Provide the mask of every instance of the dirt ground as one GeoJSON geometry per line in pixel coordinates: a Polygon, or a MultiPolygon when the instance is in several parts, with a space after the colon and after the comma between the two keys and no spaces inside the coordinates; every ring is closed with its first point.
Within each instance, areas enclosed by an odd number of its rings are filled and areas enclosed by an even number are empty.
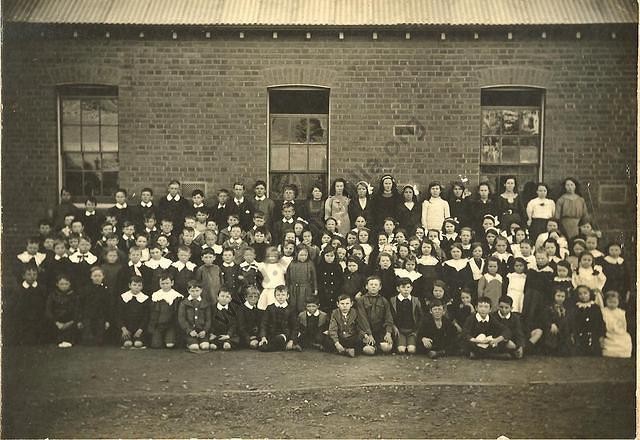
{"type": "Polygon", "coordinates": [[[4,349],[2,366],[3,392],[3,438],[62,437],[176,437],[435,438],[449,437],[494,438],[503,435],[512,438],[635,438],[635,359],[554,358],[532,357],[520,361],[474,360],[451,358],[433,360],[420,356],[388,356],[348,358],[315,352],[265,354],[247,351],[198,355],[179,351],[128,350],[80,347],[64,350],[49,347],[4,349]]]}

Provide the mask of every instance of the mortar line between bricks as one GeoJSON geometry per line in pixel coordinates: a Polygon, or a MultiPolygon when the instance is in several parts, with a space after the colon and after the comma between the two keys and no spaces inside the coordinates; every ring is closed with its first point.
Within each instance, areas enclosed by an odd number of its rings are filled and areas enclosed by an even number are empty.
{"type": "MultiPolygon", "coordinates": [[[[224,394],[242,395],[271,394],[328,390],[345,390],[361,388],[392,387],[419,387],[423,388],[430,387],[499,387],[503,386],[518,387],[544,385],[554,386],[588,384],[586,385],[603,384],[610,384],[614,385],[625,384],[635,384],[634,380],[575,380],[562,382],[552,381],[532,381],[519,383],[493,382],[482,383],[474,382],[387,382],[334,386],[317,386],[271,389],[242,389],[212,390],[204,392],[181,392],[177,391],[165,392],[137,392],[124,394],[104,393],[97,395],[68,395],[60,397],[37,397],[29,396],[28,401],[61,401],[85,399],[97,400],[116,399],[167,397],[178,397],[182,396],[193,397],[224,394]]],[[[15,400],[22,400],[21,396],[15,400]]]]}

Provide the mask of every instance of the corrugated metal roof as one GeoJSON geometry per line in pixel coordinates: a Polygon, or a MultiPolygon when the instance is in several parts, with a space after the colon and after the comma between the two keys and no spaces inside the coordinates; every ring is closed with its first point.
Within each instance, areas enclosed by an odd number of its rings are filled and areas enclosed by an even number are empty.
{"type": "Polygon", "coordinates": [[[638,8],[636,0],[7,0],[5,4],[4,16],[6,21],[17,23],[83,24],[193,25],[280,26],[324,25],[331,26],[464,25],[530,25],[638,23],[638,8]]]}

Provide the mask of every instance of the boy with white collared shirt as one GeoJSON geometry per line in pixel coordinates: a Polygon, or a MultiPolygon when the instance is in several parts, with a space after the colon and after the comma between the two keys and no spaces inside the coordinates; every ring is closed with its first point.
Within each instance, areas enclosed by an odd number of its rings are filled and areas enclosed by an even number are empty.
{"type": "Polygon", "coordinates": [[[272,223],[274,218],[275,202],[266,196],[266,182],[261,180],[257,180],[254,185],[254,197],[252,201],[254,213],[259,211],[263,213],[265,222],[266,229],[271,229],[272,223]]]}
{"type": "MultiPolygon", "coordinates": [[[[162,252],[159,246],[157,244],[150,247],[150,259],[143,264],[147,270],[142,275],[147,277],[143,279],[146,292],[156,292],[159,288],[160,275],[172,265],[172,261],[162,256],[162,252]]],[[[172,284],[173,286],[173,279],[172,284]]]]}
{"type": "Polygon", "coordinates": [[[397,350],[399,354],[415,354],[417,345],[417,331],[423,316],[422,308],[419,299],[411,295],[412,289],[412,284],[410,278],[399,278],[396,287],[398,295],[391,298],[390,304],[395,330],[397,350]]]}
{"type": "Polygon", "coordinates": [[[22,279],[23,268],[28,264],[33,265],[37,268],[39,273],[42,274],[46,267],[47,254],[39,251],[40,243],[38,237],[31,237],[26,240],[25,251],[16,256],[16,267],[15,272],[17,280],[21,283],[22,279]]]}
{"type": "Polygon", "coordinates": [[[173,281],[168,273],[164,272],[160,277],[159,283],[160,289],[154,292],[151,297],[151,308],[149,324],[149,332],[151,335],[151,348],[174,348],[176,341],[177,314],[179,303],[185,297],[173,289],[173,281]]]}
{"type": "Polygon", "coordinates": [[[177,180],[173,180],[168,183],[167,195],[160,200],[158,209],[160,218],[171,220],[177,235],[181,232],[183,221],[186,214],[189,208],[188,202],[180,195],[180,182],[177,180]]]}
{"type": "Polygon", "coordinates": [[[240,345],[246,347],[253,349],[257,349],[259,344],[259,339],[258,337],[261,324],[262,312],[257,306],[260,293],[257,287],[253,286],[246,289],[245,294],[246,300],[237,310],[237,325],[240,341],[240,345]]]}
{"type": "Polygon", "coordinates": [[[297,315],[292,307],[288,303],[288,293],[286,285],[279,285],[274,290],[275,302],[267,306],[261,323],[259,349],[264,352],[273,351],[292,350],[294,345],[292,338],[296,330],[296,321],[297,315]]]}
{"type": "Polygon", "coordinates": [[[184,295],[188,295],[188,288],[189,282],[195,278],[195,270],[197,266],[193,263],[190,260],[191,253],[189,247],[183,245],[178,248],[177,257],[178,261],[173,262],[169,270],[174,280],[174,289],[184,295]]]}
{"type": "Polygon", "coordinates": [[[235,207],[235,212],[239,215],[240,219],[240,225],[245,232],[252,226],[252,222],[253,208],[250,202],[245,197],[245,188],[243,182],[236,182],[233,187],[234,195],[233,203],[235,207]]]}
{"type": "Polygon", "coordinates": [[[141,190],[140,197],[140,201],[138,205],[135,210],[135,220],[137,229],[141,230],[145,226],[146,220],[151,217],[157,218],[157,209],[153,202],[153,192],[151,188],[146,187],[141,190]]]}
{"type": "Polygon", "coordinates": [[[224,288],[219,291],[217,305],[212,308],[211,329],[211,333],[209,339],[211,350],[221,349],[225,351],[230,350],[238,345],[240,341],[238,334],[237,319],[237,314],[235,306],[231,303],[232,299],[231,293],[224,288]]]}
{"type": "Polygon", "coordinates": [[[149,318],[149,296],[142,292],[143,284],[143,279],[139,276],[133,276],[129,282],[129,290],[121,294],[118,302],[117,325],[121,332],[122,348],[145,348],[144,340],[149,318]]]}
{"type": "Polygon", "coordinates": [[[180,327],[186,334],[186,344],[188,349],[193,352],[199,352],[202,350],[209,350],[210,344],[208,340],[208,336],[211,326],[211,304],[206,298],[202,298],[202,287],[197,281],[191,280],[188,284],[188,297],[181,302],[178,309],[178,322],[180,327]]]}
{"type": "Polygon", "coordinates": [[[75,291],[79,292],[81,288],[89,284],[90,282],[90,275],[92,266],[96,264],[98,260],[98,257],[90,252],[91,246],[91,240],[87,237],[80,237],[78,244],[78,250],[69,256],[72,286],[75,291]]]}
{"type": "Polygon", "coordinates": [[[490,355],[504,351],[505,343],[511,336],[509,330],[494,317],[490,313],[492,303],[491,299],[481,296],[477,302],[476,313],[468,317],[463,327],[461,336],[465,351],[472,358],[490,355]]]}
{"type": "Polygon", "coordinates": [[[114,199],[115,197],[115,205],[111,207],[107,210],[107,216],[111,216],[115,217],[117,227],[121,230],[123,225],[125,221],[132,221],[134,216],[132,210],[127,203],[127,193],[126,189],[120,188],[115,192],[114,199]]]}

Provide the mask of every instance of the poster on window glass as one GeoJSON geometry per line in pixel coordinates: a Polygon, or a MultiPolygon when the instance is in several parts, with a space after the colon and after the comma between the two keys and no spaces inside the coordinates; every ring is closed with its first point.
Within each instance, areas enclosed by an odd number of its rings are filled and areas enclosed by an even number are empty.
{"type": "Polygon", "coordinates": [[[501,151],[501,147],[499,138],[494,136],[489,136],[487,137],[483,137],[482,152],[482,163],[489,164],[496,163],[500,162],[501,151]]]}
{"type": "Polygon", "coordinates": [[[519,129],[519,112],[510,110],[502,110],[502,133],[507,135],[512,134],[517,134],[519,129]]]}
{"type": "Polygon", "coordinates": [[[500,130],[501,120],[501,114],[499,110],[484,110],[483,115],[482,134],[484,135],[499,134],[500,130]]]}
{"type": "Polygon", "coordinates": [[[519,124],[520,122],[520,132],[523,134],[535,135],[539,134],[539,111],[535,110],[524,110],[520,112],[519,124]]]}

